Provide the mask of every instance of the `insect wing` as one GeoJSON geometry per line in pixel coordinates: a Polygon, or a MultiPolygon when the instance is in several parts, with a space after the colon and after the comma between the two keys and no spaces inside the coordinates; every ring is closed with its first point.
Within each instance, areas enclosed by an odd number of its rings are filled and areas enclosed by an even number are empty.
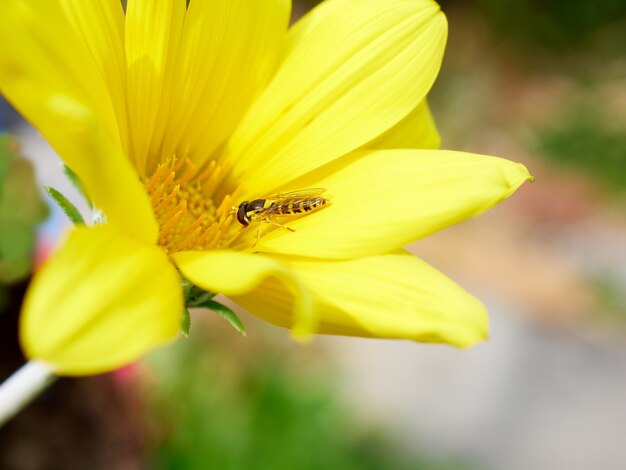
{"type": "Polygon", "coordinates": [[[327,190],[324,188],[310,188],[308,189],[298,190],[286,193],[281,193],[267,197],[266,199],[278,202],[282,202],[286,200],[300,200],[313,199],[321,196],[327,190]]]}
{"type": "Polygon", "coordinates": [[[272,202],[270,206],[258,212],[256,217],[259,219],[266,219],[274,216],[287,215],[294,215],[290,212],[285,212],[285,209],[291,205],[297,205],[303,202],[318,199],[327,190],[323,188],[309,188],[271,196],[265,199],[272,202]]]}

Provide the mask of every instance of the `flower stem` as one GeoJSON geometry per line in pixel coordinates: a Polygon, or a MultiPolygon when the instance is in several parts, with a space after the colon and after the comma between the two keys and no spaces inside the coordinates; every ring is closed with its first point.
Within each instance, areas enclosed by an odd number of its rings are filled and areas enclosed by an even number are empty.
{"type": "Polygon", "coordinates": [[[50,367],[44,363],[37,361],[30,361],[23,366],[0,385],[0,427],[2,426],[38,395],[50,384],[57,378],[54,376],[50,367]]]}

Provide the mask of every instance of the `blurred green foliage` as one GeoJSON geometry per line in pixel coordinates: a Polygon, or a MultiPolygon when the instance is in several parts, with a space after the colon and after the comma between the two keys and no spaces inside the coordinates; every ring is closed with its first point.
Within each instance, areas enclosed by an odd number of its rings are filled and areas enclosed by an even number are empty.
{"type": "Polygon", "coordinates": [[[32,165],[18,154],[18,147],[16,141],[6,134],[0,134],[0,285],[16,282],[30,273],[36,238],[36,226],[47,216],[47,209],[42,200],[34,179],[34,171],[32,165]]]}
{"type": "Polygon", "coordinates": [[[258,338],[224,344],[217,333],[211,334],[197,324],[188,340],[182,341],[162,353],[152,354],[151,361],[158,385],[150,388],[154,399],[148,414],[151,422],[159,422],[150,469],[199,469],[214,468],[222,470],[291,470],[339,469],[344,470],[460,469],[469,467],[445,463],[433,463],[409,457],[379,430],[358,425],[337,398],[329,371],[320,370],[320,356],[306,358],[285,346],[281,347],[258,338]],[[318,363],[306,368],[306,360],[318,363]]]}
{"type": "MultiPolygon", "coordinates": [[[[521,45],[525,45],[535,50],[550,50],[561,51],[578,48],[592,40],[595,34],[606,28],[613,29],[616,36],[626,39],[626,2],[622,0],[599,0],[595,1],[583,0],[471,0],[467,3],[484,18],[500,39],[512,40],[521,45]]],[[[440,2],[444,8],[453,7],[456,2],[444,0],[440,2]]]]}
{"type": "Polygon", "coordinates": [[[626,192],[626,126],[621,130],[611,129],[598,106],[586,105],[577,105],[565,118],[553,126],[539,130],[536,135],[537,140],[536,147],[541,154],[558,163],[583,171],[590,176],[595,178],[604,188],[621,193],[626,192]]]}
{"type": "Polygon", "coordinates": [[[604,314],[609,314],[621,322],[626,321],[626,293],[622,282],[612,273],[602,273],[595,276],[592,280],[595,293],[601,307],[599,310],[604,314]]]}

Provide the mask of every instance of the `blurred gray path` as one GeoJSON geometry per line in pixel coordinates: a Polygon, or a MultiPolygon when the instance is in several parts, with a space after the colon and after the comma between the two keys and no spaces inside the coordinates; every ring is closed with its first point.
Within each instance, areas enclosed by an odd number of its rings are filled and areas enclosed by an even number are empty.
{"type": "Polygon", "coordinates": [[[497,302],[490,302],[492,337],[490,341],[467,351],[458,351],[448,347],[342,338],[324,341],[336,354],[343,372],[346,400],[352,400],[362,415],[372,414],[388,423],[405,447],[436,456],[453,456],[481,468],[500,470],[621,470],[626,469],[626,345],[580,338],[566,332],[546,330],[530,323],[514,312],[506,313],[497,302]]]}

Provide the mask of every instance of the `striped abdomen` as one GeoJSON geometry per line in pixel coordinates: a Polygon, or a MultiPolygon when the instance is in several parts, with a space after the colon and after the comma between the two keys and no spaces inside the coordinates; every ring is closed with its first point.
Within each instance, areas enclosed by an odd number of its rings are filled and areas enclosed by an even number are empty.
{"type": "Polygon", "coordinates": [[[329,201],[322,197],[316,197],[314,198],[289,200],[272,202],[268,208],[260,212],[267,212],[267,215],[293,215],[307,213],[322,207],[329,201]]]}

